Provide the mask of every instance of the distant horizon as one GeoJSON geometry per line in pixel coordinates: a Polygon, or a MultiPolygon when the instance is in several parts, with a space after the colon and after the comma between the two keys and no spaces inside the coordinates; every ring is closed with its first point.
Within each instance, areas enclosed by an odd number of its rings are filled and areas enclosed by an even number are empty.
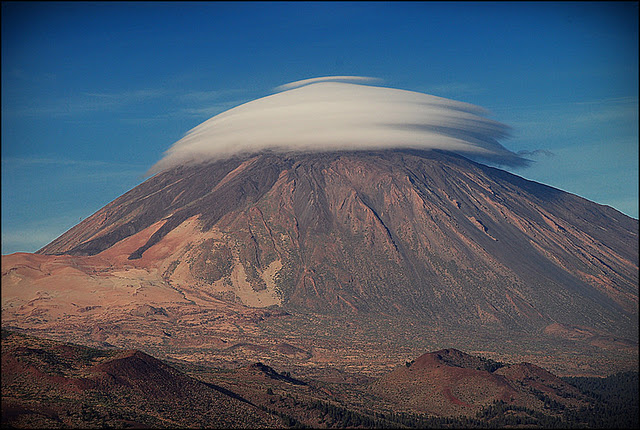
{"type": "Polygon", "coordinates": [[[528,166],[502,168],[511,173],[611,207],[638,220],[638,2],[499,3],[473,2],[130,2],[2,2],[2,254],[37,251],[88,216],[145,180],[145,173],[194,127],[232,108],[324,77],[357,78],[360,82],[436,96],[485,108],[488,119],[510,127],[510,136],[497,140],[507,151],[534,161],[528,166]]]}

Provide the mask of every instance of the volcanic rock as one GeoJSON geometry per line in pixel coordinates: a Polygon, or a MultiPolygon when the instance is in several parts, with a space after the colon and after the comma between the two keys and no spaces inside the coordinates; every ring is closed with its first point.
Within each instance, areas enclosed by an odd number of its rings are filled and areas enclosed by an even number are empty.
{"type": "MultiPolygon", "coordinates": [[[[3,325],[70,334],[100,324],[115,330],[101,332],[101,341],[124,346],[124,335],[161,350],[198,345],[222,348],[237,359],[243,354],[275,354],[283,342],[300,351],[313,351],[312,356],[301,354],[299,360],[333,360],[331,350],[341,343],[381,348],[380,340],[409,339],[415,352],[421,337],[438,332],[469,345],[464,339],[489,339],[522,352],[533,347],[547,349],[547,341],[566,352],[577,354],[579,341],[590,358],[596,349],[624,349],[626,360],[637,348],[638,322],[638,222],[612,208],[443,151],[387,150],[315,153],[259,153],[212,162],[184,165],[161,172],[112,202],[34,254],[13,254],[2,258],[3,325]],[[240,345],[260,344],[260,348],[237,352],[224,343],[234,336],[240,345]],[[576,330],[589,336],[574,336],[576,330]]],[[[383,353],[370,354],[395,363],[399,357],[382,357],[390,351],[386,346],[383,353]]]]}
{"type": "Polygon", "coordinates": [[[547,398],[575,407],[586,406],[585,398],[577,389],[545,370],[527,363],[507,365],[467,354],[454,349],[446,349],[425,354],[399,367],[370,385],[369,390],[390,402],[395,403],[399,408],[452,416],[465,415],[472,416],[483,408],[496,402],[503,402],[510,405],[542,410],[547,398]]]}
{"type": "Polygon", "coordinates": [[[253,306],[277,304],[319,312],[399,312],[433,321],[450,320],[472,324],[496,324],[517,328],[539,328],[559,321],[599,328],[637,331],[638,222],[606,206],[597,205],[579,197],[443,152],[386,151],[299,155],[266,154],[178,168],[159,174],[111,203],[38,252],[44,254],[97,255],[126,239],[146,235],[127,257],[133,261],[149,254],[148,263],[164,269],[167,278],[177,284],[189,280],[220,293],[233,292],[242,303],[253,306]],[[186,246],[168,248],[169,234],[195,220],[186,246]]]}

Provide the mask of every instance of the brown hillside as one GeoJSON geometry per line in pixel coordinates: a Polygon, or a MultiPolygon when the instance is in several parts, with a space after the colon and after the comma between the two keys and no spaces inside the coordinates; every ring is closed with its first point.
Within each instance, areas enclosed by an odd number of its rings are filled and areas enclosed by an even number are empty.
{"type": "Polygon", "coordinates": [[[139,348],[167,357],[200,361],[215,358],[239,364],[272,358],[310,368],[310,364],[340,362],[356,370],[373,365],[376,372],[425,350],[450,345],[473,351],[484,350],[574,373],[637,366],[638,304],[638,221],[579,197],[445,152],[393,150],[325,153],[264,153],[165,170],[123,195],[34,254],[2,256],[2,326],[22,328],[70,340],[139,348]],[[353,352],[367,354],[366,363],[358,363],[353,352]]]}
{"type": "Polygon", "coordinates": [[[152,357],[139,351],[105,351],[57,343],[3,332],[2,349],[2,413],[3,425],[49,428],[68,427],[84,428],[96,426],[130,426],[162,428],[183,428],[197,426],[212,428],[271,428],[281,426],[281,421],[228,391],[196,380],[152,357]]]}
{"type": "Polygon", "coordinates": [[[544,410],[544,394],[567,406],[575,408],[586,405],[584,397],[574,388],[548,372],[535,366],[525,364],[502,366],[495,362],[466,354],[456,350],[448,349],[425,354],[384,376],[370,385],[369,390],[402,410],[410,410],[444,416],[456,416],[460,415],[473,416],[482,409],[500,400],[508,405],[524,407],[534,410],[544,410]]]}
{"type": "Polygon", "coordinates": [[[539,329],[556,322],[637,331],[637,222],[612,209],[522,178],[442,152],[385,151],[379,152],[294,155],[267,154],[175,169],[161,173],[118,199],[39,251],[44,254],[100,255],[124,239],[146,232],[127,257],[132,262],[152,253],[142,265],[160,268],[176,286],[194,282],[222,297],[228,296],[254,307],[280,304],[322,312],[388,312],[393,310],[439,322],[451,320],[475,324],[494,324],[511,328],[539,329]],[[163,246],[163,240],[179,229],[184,240],[163,246]]]}

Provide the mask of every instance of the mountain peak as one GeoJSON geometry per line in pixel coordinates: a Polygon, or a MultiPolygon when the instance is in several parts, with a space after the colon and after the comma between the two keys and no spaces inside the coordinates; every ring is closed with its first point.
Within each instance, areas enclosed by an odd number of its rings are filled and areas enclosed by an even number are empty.
{"type": "Polygon", "coordinates": [[[602,318],[587,323],[591,315],[606,313],[615,322],[621,311],[632,312],[635,304],[628,295],[637,289],[637,270],[633,270],[638,223],[612,209],[596,205],[578,197],[442,151],[388,150],[321,153],[266,153],[177,168],[159,174],[120,197],[38,252],[46,254],[107,255],[116,248],[129,251],[128,260],[162,267],[168,279],[210,285],[220,293],[232,284],[234,293],[245,304],[264,306],[283,304],[319,311],[337,310],[351,312],[387,311],[391,302],[403,312],[441,321],[449,319],[467,323],[496,324],[503,327],[544,327],[561,319],[582,325],[602,324],[602,318]],[[177,241],[188,241],[188,248],[167,248],[177,241]],[[563,306],[570,294],[575,306],[563,306]],[[596,227],[607,222],[608,229],[596,227]]]}
{"type": "Polygon", "coordinates": [[[492,372],[503,365],[494,361],[470,355],[455,349],[451,348],[449,349],[443,349],[421,355],[413,361],[407,363],[407,367],[413,370],[426,369],[430,369],[435,367],[446,366],[487,371],[492,372]]]}
{"type": "MultiPolygon", "coordinates": [[[[312,153],[294,152],[263,152],[168,169],[124,194],[33,255],[13,255],[3,259],[3,322],[24,324],[24,314],[40,306],[55,321],[62,308],[95,322],[110,321],[109,312],[127,312],[127,316],[166,325],[206,308],[220,313],[219,319],[204,316],[207,324],[229,327],[244,313],[249,321],[288,330],[272,321],[288,321],[314,314],[327,324],[331,319],[376,320],[376,324],[403,327],[402,337],[415,338],[413,323],[470,339],[480,333],[502,342],[543,335],[556,345],[572,338],[604,348],[637,345],[638,255],[638,222],[613,209],[445,151],[401,149],[312,153]],[[274,307],[284,311],[282,319],[270,310],[274,307]]],[[[468,360],[454,349],[440,352],[441,362],[462,367],[484,366],[468,360]]],[[[153,330],[155,342],[179,342],[172,333],[188,329],[178,324],[153,330]]],[[[313,358],[313,346],[293,343],[301,360],[313,358]]],[[[208,340],[221,347],[233,336],[225,331],[208,340]]],[[[113,337],[125,335],[116,320],[110,328],[113,337]]],[[[101,337],[114,344],[103,329],[101,337]]],[[[40,322],[37,312],[29,321],[40,322]]]]}

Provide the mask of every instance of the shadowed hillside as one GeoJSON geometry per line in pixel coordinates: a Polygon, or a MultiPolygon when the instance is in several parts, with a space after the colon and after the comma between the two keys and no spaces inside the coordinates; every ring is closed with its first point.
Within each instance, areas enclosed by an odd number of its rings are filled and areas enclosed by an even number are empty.
{"type": "Polygon", "coordinates": [[[2,426],[21,428],[192,428],[301,428],[494,428],[523,425],[532,428],[607,428],[632,427],[637,415],[637,395],[637,372],[609,378],[581,378],[573,385],[532,364],[507,364],[449,349],[423,354],[377,379],[355,374],[338,379],[327,369],[320,378],[301,378],[287,370],[279,371],[262,362],[231,369],[224,369],[181,362],[166,363],[139,351],[90,348],[31,337],[2,330],[2,426]]]}
{"type": "Polygon", "coordinates": [[[215,428],[270,428],[282,426],[281,420],[234,394],[212,384],[203,383],[140,351],[100,350],[27,337],[3,331],[2,348],[2,423],[16,427],[56,428],[69,427],[79,428],[98,427],[184,428],[193,426],[215,428]]]}

